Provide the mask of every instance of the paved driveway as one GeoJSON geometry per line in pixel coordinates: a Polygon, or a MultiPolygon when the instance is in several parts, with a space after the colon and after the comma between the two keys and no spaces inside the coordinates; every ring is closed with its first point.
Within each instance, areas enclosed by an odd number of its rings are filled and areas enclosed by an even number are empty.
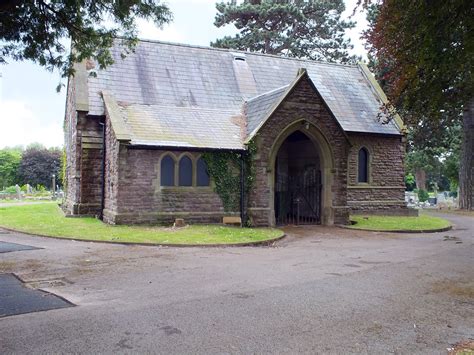
{"type": "Polygon", "coordinates": [[[0,241],[30,245],[42,249],[18,251],[0,254],[0,272],[16,274],[31,287],[44,289],[67,299],[77,307],[0,318],[0,348],[3,353],[224,353],[409,353],[446,354],[446,348],[459,341],[474,338],[474,218],[448,215],[456,226],[454,230],[442,233],[412,235],[359,232],[335,228],[301,227],[287,228],[289,238],[272,247],[248,248],[169,248],[111,245],[50,239],[0,231],[0,241]]]}

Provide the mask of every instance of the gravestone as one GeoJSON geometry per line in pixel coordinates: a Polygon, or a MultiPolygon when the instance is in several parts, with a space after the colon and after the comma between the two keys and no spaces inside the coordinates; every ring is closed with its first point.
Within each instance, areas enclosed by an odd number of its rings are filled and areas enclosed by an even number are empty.
{"type": "Polygon", "coordinates": [[[15,186],[15,188],[17,196],[18,199],[21,200],[21,189],[17,183],[15,186]]]}
{"type": "Polygon", "coordinates": [[[438,202],[445,202],[447,200],[446,195],[444,192],[442,193],[438,193],[436,196],[438,202]]]}
{"type": "Polygon", "coordinates": [[[175,228],[181,228],[186,226],[185,221],[184,223],[184,219],[178,218],[176,218],[173,226],[175,228]]]}

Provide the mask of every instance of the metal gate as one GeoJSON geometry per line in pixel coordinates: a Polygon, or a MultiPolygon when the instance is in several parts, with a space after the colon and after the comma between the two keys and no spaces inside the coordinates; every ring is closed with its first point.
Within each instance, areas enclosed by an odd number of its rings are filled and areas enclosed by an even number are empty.
{"type": "Polygon", "coordinates": [[[313,168],[294,176],[289,176],[285,174],[276,174],[275,183],[275,211],[276,223],[280,225],[289,224],[320,224],[321,218],[321,192],[322,188],[321,181],[321,175],[320,171],[313,168]]]}

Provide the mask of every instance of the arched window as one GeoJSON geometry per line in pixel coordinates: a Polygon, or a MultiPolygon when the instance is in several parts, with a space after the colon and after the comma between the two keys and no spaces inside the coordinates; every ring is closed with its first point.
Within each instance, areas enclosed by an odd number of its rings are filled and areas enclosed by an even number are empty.
{"type": "Polygon", "coordinates": [[[184,156],[180,159],[179,164],[179,186],[192,186],[192,162],[191,160],[188,156],[184,156]]]}
{"type": "Polygon", "coordinates": [[[209,186],[210,180],[206,162],[203,158],[199,158],[197,162],[197,186],[209,186]]]}
{"type": "Polygon", "coordinates": [[[173,158],[171,156],[167,155],[162,159],[161,164],[161,186],[173,186],[176,184],[174,183],[175,177],[175,162],[173,158]]]}
{"type": "Polygon", "coordinates": [[[369,154],[366,148],[362,147],[359,151],[358,156],[358,182],[361,183],[368,183],[368,179],[369,173],[368,174],[369,162],[369,154]]]}

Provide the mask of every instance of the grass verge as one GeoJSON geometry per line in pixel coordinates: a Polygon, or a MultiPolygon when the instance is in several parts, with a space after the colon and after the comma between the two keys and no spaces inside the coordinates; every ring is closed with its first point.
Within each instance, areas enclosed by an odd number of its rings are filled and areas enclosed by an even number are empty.
{"type": "Polygon", "coordinates": [[[47,236],[85,240],[106,241],[125,243],[188,244],[198,245],[215,244],[235,244],[256,242],[274,239],[283,235],[281,230],[270,228],[242,228],[218,225],[193,225],[178,229],[158,226],[128,226],[122,225],[114,226],[106,224],[97,219],[88,217],[80,218],[66,218],[56,204],[46,203],[40,204],[18,206],[0,207],[0,226],[25,232],[47,236]]]}
{"type": "Polygon", "coordinates": [[[57,205],[58,204],[58,200],[44,199],[32,199],[26,198],[21,200],[15,199],[4,199],[0,200],[0,207],[2,207],[5,205],[16,204],[21,205],[19,204],[38,203],[53,203],[57,205]]]}
{"type": "Polygon", "coordinates": [[[423,214],[417,217],[393,216],[375,216],[352,215],[350,219],[357,223],[349,227],[356,229],[362,229],[384,231],[425,231],[441,229],[451,226],[450,222],[442,218],[423,214]]]}

